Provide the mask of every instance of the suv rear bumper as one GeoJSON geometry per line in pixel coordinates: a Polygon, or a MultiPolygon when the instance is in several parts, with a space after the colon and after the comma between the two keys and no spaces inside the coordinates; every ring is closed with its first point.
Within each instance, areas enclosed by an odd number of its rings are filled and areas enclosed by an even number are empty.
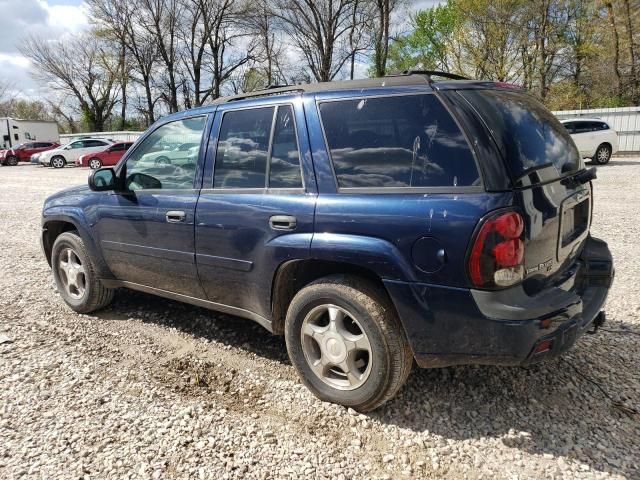
{"type": "Polygon", "coordinates": [[[614,276],[612,256],[605,242],[589,236],[581,256],[558,284],[533,296],[527,295],[521,286],[497,292],[491,292],[394,281],[384,282],[399,314],[418,365],[425,368],[464,364],[520,365],[533,363],[560,354],[570,348],[583,333],[588,330],[602,309],[614,276]]]}

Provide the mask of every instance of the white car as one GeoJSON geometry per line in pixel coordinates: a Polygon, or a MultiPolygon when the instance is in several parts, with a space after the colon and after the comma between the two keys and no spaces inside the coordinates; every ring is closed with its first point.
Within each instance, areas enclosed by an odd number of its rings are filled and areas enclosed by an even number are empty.
{"type": "Polygon", "coordinates": [[[55,168],[61,168],[68,164],[75,165],[75,161],[81,156],[90,153],[101,151],[114,142],[108,139],[86,138],[78,140],[74,141],[57,149],[47,151],[40,154],[39,161],[41,165],[47,166],[51,166],[55,168]]]}
{"type": "Polygon", "coordinates": [[[177,165],[181,165],[185,163],[197,163],[197,157],[201,144],[192,142],[193,143],[184,143],[173,146],[167,146],[163,149],[145,154],[141,157],[140,162],[149,163],[159,165],[163,164],[167,165],[172,164],[177,165]]]}
{"type": "Polygon", "coordinates": [[[601,119],[593,118],[562,119],[561,122],[569,132],[583,158],[589,158],[597,164],[602,165],[608,163],[612,155],[618,151],[619,144],[617,132],[611,128],[609,124],[601,119]]]}

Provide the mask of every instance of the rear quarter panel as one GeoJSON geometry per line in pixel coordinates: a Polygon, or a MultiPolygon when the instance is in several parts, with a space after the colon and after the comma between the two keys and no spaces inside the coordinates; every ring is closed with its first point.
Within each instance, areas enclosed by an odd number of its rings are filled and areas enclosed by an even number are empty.
{"type": "Polygon", "coordinates": [[[312,256],[315,258],[353,263],[373,271],[384,279],[415,281],[450,286],[467,286],[465,258],[470,241],[479,220],[489,211],[509,205],[514,201],[511,193],[437,194],[413,194],[336,194],[320,195],[317,202],[315,222],[315,233],[312,243],[312,256]]]}

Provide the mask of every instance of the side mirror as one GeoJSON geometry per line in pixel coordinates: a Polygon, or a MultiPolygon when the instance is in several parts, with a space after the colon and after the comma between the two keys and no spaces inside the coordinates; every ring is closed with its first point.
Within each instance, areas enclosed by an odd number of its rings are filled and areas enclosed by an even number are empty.
{"type": "Polygon", "coordinates": [[[162,183],[156,178],[152,176],[146,174],[140,173],[135,173],[128,176],[126,183],[127,189],[133,191],[137,190],[156,189],[162,189],[162,183]]]}
{"type": "Polygon", "coordinates": [[[92,191],[105,191],[114,190],[116,185],[116,176],[115,172],[113,168],[103,168],[92,171],[89,176],[88,181],[89,186],[92,191]]]}

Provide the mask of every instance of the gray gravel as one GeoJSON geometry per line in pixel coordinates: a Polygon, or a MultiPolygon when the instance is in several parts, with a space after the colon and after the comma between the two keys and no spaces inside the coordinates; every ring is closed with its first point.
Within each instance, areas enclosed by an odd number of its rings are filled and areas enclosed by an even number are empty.
{"type": "Polygon", "coordinates": [[[44,198],[63,187],[86,181],[87,169],[52,170],[28,165],[0,168],[0,272],[0,478],[7,478],[381,478],[640,478],[640,391],[639,346],[640,336],[640,255],[640,158],[623,158],[600,169],[595,189],[594,234],[608,240],[617,262],[617,278],[607,306],[607,331],[585,337],[564,357],[533,368],[461,367],[427,371],[415,369],[400,396],[369,416],[316,400],[297,380],[281,338],[271,336],[250,322],[130,291],[119,291],[112,307],[94,316],[74,314],[58,297],[39,245],[39,215],[44,198]]]}

